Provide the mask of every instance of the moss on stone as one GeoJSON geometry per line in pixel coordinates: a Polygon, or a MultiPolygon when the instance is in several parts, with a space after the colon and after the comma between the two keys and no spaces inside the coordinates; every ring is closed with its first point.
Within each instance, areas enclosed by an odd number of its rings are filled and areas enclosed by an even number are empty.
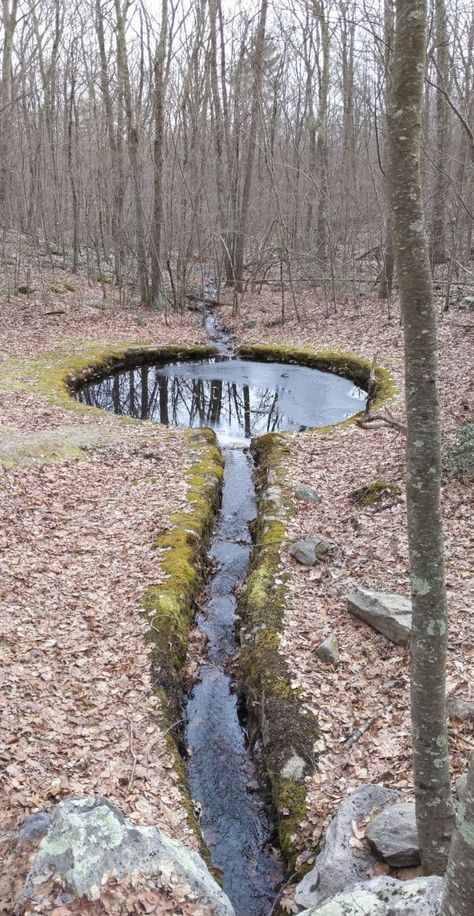
{"type": "MultiPolygon", "coordinates": [[[[238,349],[238,356],[243,359],[252,359],[270,362],[278,362],[305,366],[336,374],[351,379],[358,387],[367,388],[372,369],[374,371],[376,386],[375,399],[372,404],[372,410],[378,409],[396,393],[396,386],[392,375],[385,367],[377,366],[373,369],[372,362],[367,358],[341,350],[332,349],[318,350],[311,348],[292,348],[283,343],[247,345],[238,349]]],[[[328,430],[334,427],[328,427],[317,432],[328,430]]],[[[352,417],[346,422],[352,422],[356,417],[352,417]]]]}
{"type": "Polygon", "coordinates": [[[175,711],[181,700],[183,687],[181,670],[187,654],[189,631],[193,616],[193,602],[202,585],[205,556],[215,516],[220,500],[223,472],[223,460],[212,430],[186,430],[183,437],[196,455],[187,476],[188,488],[187,494],[188,510],[171,515],[169,528],[156,539],[156,546],[164,551],[161,561],[161,567],[165,575],[164,581],[148,588],[142,599],[142,610],[149,624],[147,638],[152,646],[152,658],[154,670],[154,681],[165,689],[168,696],[168,705],[175,711]]]}
{"type": "Polygon", "coordinates": [[[239,606],[241,647],[240,660],[241,691],[245,695],[249,719],[249,732],[252,744],[261,741],[263,762],[278,827],[280,844],[288,864],[292,868],[299,852],[296,827],[304,818],[306,810],[305,776],[310,774],[314,767],[313,749],[318,733],[316,720],[304,707],[300,691],[294,688],[287,664],[279,650],[284,621],[287,576],[279,571],[280,548],[287,537],[287,526],[293,512],[291,494],[287,481],[286,465],[289,452],[289,437],[283,434],[269,434],[252,441],[257,471],[258,515],[255,534],[256,546],[253,551],[251,569],[239,606]],[[293,775],[286,775],[288,768],[295,768],[293,775]]]}
{"type": "MultiPolygon", "coordinates": [[[[194,454],[194,459],[187,476],[188,488],[187,492],[188,510],[176,513],[170,517],[170,527],[157,538],[155,546],[162,550],[161,567],[166,576],[163,581],[148,588],[141,601],[142,612],[149,626],[146,637],[151,647],[152,681],[162,703],[165,730],[180,719],[185,685],[182,670],[187,654],[190,628],[193,620],[194,601],[204,582],[204,563],[216,512],[220,502],[223,474],[223,461],[214,433],[210,430],[185,430],[185,441],[194,454]]],[[[201,853],[210,866],[210,855],[202,836],[189,792],[185,768],[180,751],[180,730],[174,733],[171,728],[165,740],[174,760],[189,824],[199,839],[201,853]]],[[[210,869],[218,882],[222,877],[218,870],[210,869]]]]}
{"type": "MultiPolygon", "coordinates": [[[[193,345],[173,344],[157,347],[119,342],[107,344],[95,341],[65,342],[66,351],[59,350],[45,353],[37,359],[25,359],[9,357],[0,365],[0,391],[26,391],[45,396],[51,404],[80,413],[95,413],[103,416],[103,410],[79,403],[70,395],[83,383],[100,378],[114,371],[147,363],[164,364],[172,361],[210,358],[218,353],[215,347],[204,345],[193,345]]],[[[129,419],[120,417],[121,421],[129,419]]]]}
{"type": "MultiPolygon", "coordinates": [[[[67,345],[67,352],[60,350],[47,353],[36,359],[27,359],[8,357],[0,363],[0,390],[8,393],[20,391],[43,396],[53,406],[79,414],[104,418],[104,410],[79,403],[72,394],[83,382],[102,377],[112,371],[127,367],[151,362],[165,364],[172,361],[209,358],[216,354],[216,348],[211,346],[174,344],[156,348],[138,344],[71,341],[67,345]]],[[[71,425],[35,433],[28,434],[13,427],[9,429],[10,437],[4,441],[0,450],[0,459],[6,466],[44,464],[54,463],[84,456],[83,447],[104,444],[114,433],[107,434],[103,425],[81,425],[74,429],[71,425]]],[[[142,425],[143,421],[135,418],[114,416],[117,433],[121,425],[142,425]]]]}
{"type": "Polygon", "coordinates": [[[400,486],[383,480],[374,480],[371,484],[363,486],[353,491],[350,495],[351,501],[358,505],[365,507],[370,507],[376,505],[384,499],[388,497],[396,495],[400,493],[400,486]]]}

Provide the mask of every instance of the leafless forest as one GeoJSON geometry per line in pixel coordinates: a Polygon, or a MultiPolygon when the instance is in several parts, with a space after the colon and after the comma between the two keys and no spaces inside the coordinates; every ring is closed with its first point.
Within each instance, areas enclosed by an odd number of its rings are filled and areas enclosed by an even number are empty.
{"type": "MultiPolygon", "coordinates": [[[[181,308],[190,288],[211,278],[235,287],[235,309],[245,285],[283,280],[290,291],[287,307],[298,311],[297,285],[306,282],[325,288],[328,298],[374,291],[383,299],[391,296],[393,261],[387,201],[386,103],[393,38],[393,3],[374,0],[286,0],[228,3],[215,0],[160,0],[162,5],[143,0],[2,0],[0,111],[0,254],[11,265],[12,283],[19,282],[27,266],[22,250],[26,238],[40,263],[87,269],[90,278],[116,284],[124,303],[138,291],[144,304],[181,308]]],[[[474,21],[469,0],[433,0],[430,13],[423,133],[424,199],[433,260],[445,306],[472,280],[474,21]]]]}

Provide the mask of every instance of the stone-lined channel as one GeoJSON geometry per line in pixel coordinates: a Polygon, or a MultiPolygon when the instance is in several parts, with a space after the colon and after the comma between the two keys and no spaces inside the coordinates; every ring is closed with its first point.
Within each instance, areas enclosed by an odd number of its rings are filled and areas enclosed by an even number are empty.
{"type": "Polygon", "coordinates": [[[246,579],[252,547],[250,525],[256,514],[256,499],[249,445],[252,437],[266,432],[302,430],[338,422],[359,411],[363,394],[348,379],[302,366],[234,360],[228,337],[217,327],[212,315],[207,318],[208,333],[218,345],[218,358],[163,366],[145,365],[116,372],[84,386],[76,395],[81,402],[123,415],[158,421],[172,426],[211,427],[216,432],[225,462],[222,504],[216,521],[209,554],[213,571],[208,580],[206,600],[198,613],[197,624],[206,637],[206,656],[187,704],[186,742],[189,750],[188,773],[191,796],[199,808],[201,828],[210,850],[213,864],[224,872],[224,888],[239,916],[268,916],[284,875],[283,865],[274,844],[274,833],[259,786],[255,765],[250,753],[229,668],[238,648],[236,630],[237,592],[246,579]]]}

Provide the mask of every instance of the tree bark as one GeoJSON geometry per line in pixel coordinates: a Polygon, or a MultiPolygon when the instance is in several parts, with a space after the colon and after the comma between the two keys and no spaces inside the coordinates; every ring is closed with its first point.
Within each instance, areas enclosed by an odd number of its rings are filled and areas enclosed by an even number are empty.
{"type": "Polygon", "coordinates": [[[143,210],[143,206],[139,157],[139,132],[141,112],[141,103],[135,105],[136,115],[134,120],[134,109],[127,54],[127,49],[125,27],[125,19],[120,0],[115,0],[117,51],[117,62],[118,80],[125,113],[127,132],[128,149],[131,167],[135,212],[136,228],[137,263],[137,274],[141,301],[148,306],[150,297],[148,278],[148,269],[145,240],[145,216],[143,210]]]}
{"type": "MultiPolygon", "coordinates": [[[[446,209],[448,184],[446,172],[447,164],[447,153],[449,122],[449,114],[447,102],[442,93],[437,90],[436,97],[436,147],[435,164],[436,170],[433,200],[431,239],[432,259],[434,265],[446,262],[446,209]]],[[[448,82],[449,66],[446,12],[444,0],[435,0],[435,34],[436,46],[435,55],[437,75],[437,80],[443,89],[448,90],[448,82]]]]}
{"type": "Polygon", "coordinates": [[[266,20],[268,5],[268,0],[261,0],[260,16],[257,28],[253,61],[253,80],[248,149],[245,166],[241,205],[237,229],[236,228],[234,274],[237,291],[242,291],[243,283],[244,255],[248,223],[253,167],[257,137],[257,124],[262,80],[265,36],[266,32],[266,20]]]}
{"type": "Polygon", "coordinates": [[[154,194],[153,217],[151,235],[151,295],[152,303],[156,306],[160,304],[163,294],[161,263],[161,251],[163,210],[164,128],[164,120],[166,47],[168,26],[168,0],[162,0],[162,14],[161,25],[154,66],[155,97],[154,102],[154,122],[155,130],[153,155],[154,175],[154,194]]]}
{"type": "Polygon", "coordinates": [[[441,916],[471,916],[474,912],[474,752],[471,757],[464,794],[458,813],[456,830],[451,847],[449,858],[445,885],[441,908],[441,916]]]}
{"type": "Polygon", "coordinates": [[[407,507],[411,586],[413,607],[411,693],[416,816],[422,865],[425,873],[444,874],[454,820],[450,786],[446,720],[445,675],[448,621],[440,492],[441,462],[439,404],[437,386],[437,330],[421,192],[420,147],[422,104],[425,67],[426,0],[396,0],[396,31],[388,125],[391,195],[395,253],[405,337],[405,393],[407,413],[407,507]]]}
{"type": "Polygon", "coordinates": [[[12,66],[13,42],[17,19],[18,0],[6,0],[2,0],[3,38],[2,59],[0,89],[0,208],[3,222],[7,211],[11,177],[11,158],[10,154],[12,115],[12,66]]]}
{"type": "MultiPolygon", "coordinates": [[[[383,268],[378,289],[378,295],[380,299],[389,300],[392,292],[394,268],[394,255],[392,231],[392,221],[390,211],[390,190],[388,176],[384,174],[384,197],[388,208],[385,217],[383,251],[383,268]]],[[[384,0],[384,38],[385,42],[384,61],[384,71],[385,87],[387,87],[392,58],[394,34],[394,11],[393,0],[384,0]]],[[[385,88],[384,136],[382,147],[382,157],[386,160],[387,111],[387,88],[385,88]]],[[[388,168],[387,161],[384,166],[388,168]]]]}

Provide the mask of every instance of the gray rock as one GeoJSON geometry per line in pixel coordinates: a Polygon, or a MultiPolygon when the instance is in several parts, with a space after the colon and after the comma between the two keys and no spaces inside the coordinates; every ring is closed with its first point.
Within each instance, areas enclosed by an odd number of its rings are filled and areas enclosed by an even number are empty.
{"type": "Polygon", "coordinates": [[[447,701],[447,708],[449,717],[461,720],[462,721],[474,721],[474,702],[471,701],[461,696],[457,697],[450,697],[447,701]]]}
{"type": "Polygon", "coordinates": [[[313,566],[319,558],[325,555],[334,548],[334,543],[318,535],[314,535],[308,538],[300,540],[295,542],[290,549],[291,555],[301,564],[307,566],[313,566]]]}
{"type": "Polygon", "coordinates": [[[379,877],[357,885],[345,892],[338,894],[329,901],[301,912],[299,916],[439,916],[441,909],[441,898],[443,886],[443,879],[435,876],[417,878],[409,881],[401,881],[388,877],[379,877]]]}
{"type": "Polygon", "coordinates": [[[52,824],[52,816],[48,813],[43,811],[31,815],[23,820],[18,829],[18,841],[21,843],[31,843],[45,836],[48,832],[52,824]]]}
{"type": "Polygon", "coordinates": [[[371,590],[355,585],[347,596],[348,611],[370,625],[398,645],[407,645],[410,641],[412,621],[412,606],[409,600],[400,595],[371,590]]]}
{"type": "Polygon", "coordinates": [[[105,874],[114,870],[120,879],[137,872],[158,875],[163,871],[177,875],[187,883],[196,894],[201,905],[209,905],[216,916],[233,916],[234,911],[228,899],[210,874],[202,857],[154,827],[137,827],[127,822],[121,811],[101,796],[93,798],[74,798],[61,802],[53,812],[51,828],[40,844],[38,852],[23,888],[23,898],[27,900],[33,897],[41,884],[55,875],[60,875],[65,892],[76,897],[95,897],[105,874]]]}
{"type": "Polygon", "coordinates": [[[308,485],[299,485],[295,488],[294,493],[296,498],[310,503],[314,504],[319,501],[319,496],[315,489],[308,485]]]}
{"type": "Polygon", "coordinates": [[[352,824],[364,818],[372,812],[396,801],[398,795],[397,791],[370,784],[360,786],[346,799],[342,802],[326,833],[322,850],[317,857],[313,868],[297,885],[295,899],[298,905],[304,907],[314,907],[343,890],[371,877],[373,867],[377,861],[367,843],[367,848],[356,848],[350,845],[353,835],[352,824]]]}
{"type": "Polygon", "coordinates": [[[330,634],[318,647],[315,653],[317,657],[323,661],[333,663],[337,663],[340,659],[338,640],[334,634],[330,634]]]}
{"type": "Polygon", "coordinates": [[[414,803],[398,803],[388,806],[367,825],[365,832],[366,837],[384,861],[392,867],[399,868],[417,866],[420,861],[414,803]]]}

